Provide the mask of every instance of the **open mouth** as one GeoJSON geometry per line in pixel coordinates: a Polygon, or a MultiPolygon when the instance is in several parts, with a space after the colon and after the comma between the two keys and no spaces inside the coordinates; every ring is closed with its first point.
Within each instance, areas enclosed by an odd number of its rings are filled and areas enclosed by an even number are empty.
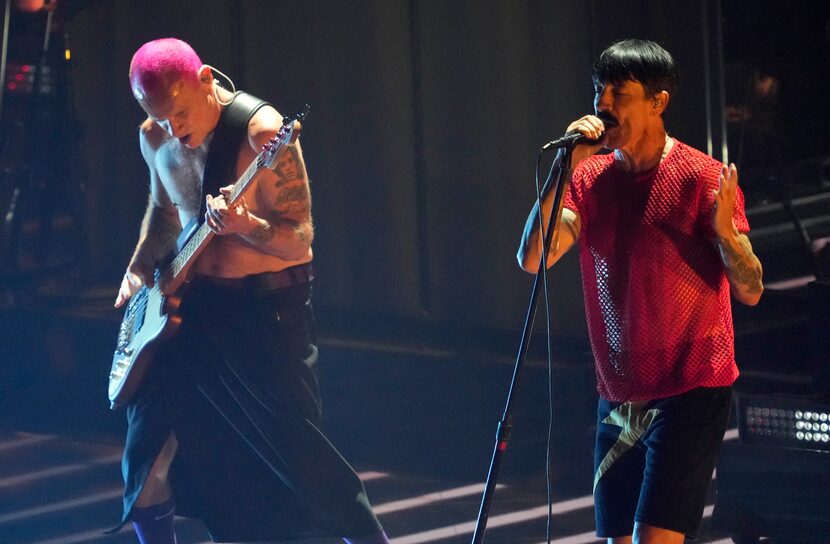
{"type": "Polygon", "coordinates": [[[605,112],[598,112],[597,116],[603,123],[605,125],[605,129],[608,130],[615,127],[619,125],[618,121],[612,116],[605,112]]]}
{"type": "Polygon", "coordinates": [[[187,145],[190,141],[192,137],[192,134],[189,134],[179,138],[180,142],[184,145],[187,145]]]}

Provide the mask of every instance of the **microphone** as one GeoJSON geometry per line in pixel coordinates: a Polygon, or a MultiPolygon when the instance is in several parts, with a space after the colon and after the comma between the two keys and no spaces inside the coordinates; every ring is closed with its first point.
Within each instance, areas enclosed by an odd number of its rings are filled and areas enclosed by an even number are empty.
{"type": "MultiPolygon", "coordinates": [[[[590,139],[582,133],[575,131],[565,133],[561,138],[551,141],[542,146],[542,150],[571,147],[580,143],[596,143],[600,139],[590,139]]],[[[618,123],[613,119],[605,117],[601,117],[606,130],[618,125],[618,123]]]]}

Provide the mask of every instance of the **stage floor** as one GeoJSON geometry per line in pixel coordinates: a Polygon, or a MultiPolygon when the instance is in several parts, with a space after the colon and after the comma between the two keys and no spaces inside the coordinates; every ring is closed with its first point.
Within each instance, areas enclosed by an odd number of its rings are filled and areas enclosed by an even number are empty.
{"type": "MultiPolygon", "coordinates": [[[[425,350],[371,348],[334,340],[321,342],[323,372],[324,430],[361,475],[378,516],[395,544],[437,543],[458,544],[471,541],[490,458],[496,426],[501,413],[512,368],[502,362],[474,360],[461,355],[425,350]]],[[[101,533],[118,521],[120,513],[120,455],[124,413],[106,410],[103,377],[98,376],[99,388],[69,378],[51,388],[64,390],[63,398],[24,400],[0,438],[0,543],[21,544],[136,543],[130,527],[111,537],[101,533]]],[[[490,516],[485,542],[542,544],[546,539],[545,439],[548,425],[547,370],[535,364],[526,368],[514,418],[515,425],[490,516]]],[[[554,543],[599,543],[593,532],[591,456],[594,402],[592,367],[588,365],[558,365],[555,370],[552,467],[554,504],[551,529],[554,543]]],[[[209,543],[208,534],[198,522],[181,518],[176,520],[179,544],[209,543]]],[[[708,520],[715,496],[712,492],[700,542],[726,542],[727,536],[709,531],[708,520]]]]}
{"type": "MultiPolygon", "coordinates": [[[[116,535],[104,535],[103,531],[112,526],[120,516],[120,448],[105,444],[76,441],[69,437],[13,431],[0,441],[0,542],[19,544],[134,543],[138,541],[129,526],[116,535]]],[[[395,544],[435,543],[460,544],[471,541],[483,485],[482,479],[436,479],[423,475],[386,470],[380,465],[359,470],[379,518],[395,544]]],[[[542,544],[545,540],[547,507],[542,476],[530,481],[508,480],[497,489],[485,542],[542,544]]],[[[552,527],[553,543],[570,544],[602,542],[594,536],[592,500],[589,492],[570,496],[555,488],[552,527]]],[[[210,543],[207,532],[198,521],[177,517],[176,524],[179,544],[210,543]]],[[[727,536],[710,531],[707,525],[712,508],[711,501],[706,511],[700,542],[731,542],[727,536]]],[[[329,539],[301,541],[307,544],[339,542],[329,539]]]]}
{"type": "MultiPolygon", "coordinates": [[[[395,544],[431,542],[458,544],[471,541],[495,437],[513,370],[511,352],[494,348],[494,340],[483,335],[462,340],[428,341],[402,326],[395,338],[382,339],[358,332],[359,322],[345,335],[322,322],[320,345],[320,363],[325,433],[363,477],[372,503],[395,544]]],[[[135,543],[130,527],[111,537],[101,533],[116,523],[120,514],[120,454],[124,431],[124,412],[108,410],[106,382],[119,321],[117,313],[84,312],[58,303],[25,310],[7,308],[0,310],[0,344],[4,345],[0,367],[0,544],[135,543]]],[[[575,544],[595,542],[591,492],[593,440],[596,396],[591,353],[554,344],[552,453],[553,513],[551,529],[554,542],[575,544]]],[[[513,429],[489,521],[486,542],[540,544],[546,540],[547,493],[545,483],[546,440],[548,429],[548,369],[536,350],[526,366],[516,398],[513,429]]],[[[179,544],[209,542],[206,531],[194,520],[178,519],[179,544]]],[[[729,542],[728,536],[711,530],[708,523],[715,497],[712,488],[699,542],[729,542]]],[[[759,331],[743,340],[743,353],[776,353],[750,339],[771,335],[767,327],[752,325],[759,331]]],[[[775,333],[776,344],[793,346],[775,333]]],[[[727,439],[738,439],[733,427],[727,439]]]]}

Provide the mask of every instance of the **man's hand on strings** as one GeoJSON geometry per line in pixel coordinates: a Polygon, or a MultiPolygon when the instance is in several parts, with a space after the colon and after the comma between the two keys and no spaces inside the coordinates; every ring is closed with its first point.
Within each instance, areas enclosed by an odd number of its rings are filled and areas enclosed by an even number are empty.
{"type": "Polygon", "coordinates": [[[233,188],[233,184],[220,189],[220,195],[216,197],[206,196],[207,209],[206,214],[206,222],[211,230],[218,235],[247,234],[259,224],[250,213],[244,196],[231,205],[227,201],[233,188]]]}

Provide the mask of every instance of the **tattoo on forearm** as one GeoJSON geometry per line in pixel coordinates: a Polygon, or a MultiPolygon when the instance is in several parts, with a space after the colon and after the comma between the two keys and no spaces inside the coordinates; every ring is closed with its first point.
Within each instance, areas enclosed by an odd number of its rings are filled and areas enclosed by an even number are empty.
{"type": "Polygon", "coordinates": [[[755,294],[763,292],[761,265],[754,253],[747,237],[743,235],[737,239],[741,250],[737,250],[725,239],[720,237],[718,244],[727,275],[731,283],[743,286],[748,293],[755,294]]]}
{"type": "Polygon", "coordinates": [[[249,238],[258,243],[265,243],[269,242],[273,238],[275,234],[275,230],[269,221],[264,224],[256,227],[253,231],[248,234],[249,238]]]}
{"type": "Polygon", "coordinates": [[[303,243],[309,243],[313,240],[314,234],[313,222],[310,216],[307,220],[298,221],[288,218],[277,212],[272,212],[269,216],[266,226],[261,226],[254,229],[247,237],[255,242],[268,243],[279,235],[285,235],[290,233],[303,243]]]}

